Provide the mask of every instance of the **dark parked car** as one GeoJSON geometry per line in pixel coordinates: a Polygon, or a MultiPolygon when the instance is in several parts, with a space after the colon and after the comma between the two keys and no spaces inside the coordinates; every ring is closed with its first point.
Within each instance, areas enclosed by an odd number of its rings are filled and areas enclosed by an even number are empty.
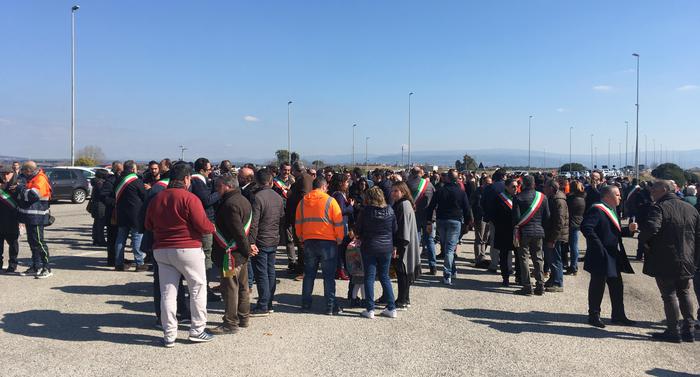
{"type": "Polygon", "coordinates": [[[70,200],[74,203],[79,204],[83,203],[89,196],[91,192],[91,186],[89,180],[89,171],[80,168],[60,167],[49,168],[44,169],[51,183],[53,191],[51,201],[66,200],[70,200]]]}

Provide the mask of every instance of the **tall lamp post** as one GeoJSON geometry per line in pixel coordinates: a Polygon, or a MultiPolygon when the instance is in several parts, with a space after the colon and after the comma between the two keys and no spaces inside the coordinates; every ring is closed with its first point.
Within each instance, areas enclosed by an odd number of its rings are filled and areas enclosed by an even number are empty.
{"type": "Polygon", "coordinates": [[[626,130],[626,134],[625,143],[626,144],[625,151],[625,167],[628,166],[628,140],[629,122],[627,121],[625,121],[626,130]]]}
{"type": "Polygon", "coordinates": [[[71,7],[71,134],[70,132],[71,138],[70,152],[71,156],[70,160],[71,166],[75,166],[75,121],[76,117],[75,94],[76,90],[75,85],[75,14],[79,9],[78,4],[71,7]]]}
{"type": "Polygon", "coordinates": [[[184,161],[184,152],[188,149],[185,146],[181,145],[178,147],[182,150],[181,151],[180,161],[184,161]]]}
{"type": "Polygon", "coordinates": [[[415,93],[411,92],[408,95],[408,136],[407,157],[407,163],[408,161],[407,167],[410,168],[411,164],[411,97],[415,93]]]}
{"type": "Polygon", "coordinates": [[[291,101],[288,101],[288,156],[290,164],[293,162],[292,159],[291,138],[291,129],[290,112],[290,108],[293,101],[289,100],[291,101]]]}
{"type": "Polygon", "coordinates": [[[528,166],[527,170],[529,174],[531,167],[531,121],[533,117],[531,114],[528,119],[528,166]]]}
{"type": "Polygon", "coordinates": [[[638,53],[633,53],[633,55],[636,59],[637,66],[636,67],[636,128],[635,154],[635,177],[639,180],[639,160],[638,162],[639,154],[639,57],[640,57],[638,53]]]}
{"type": "Polygon", "coordinates": [[[355,130],[357,126],[357,124],[353,124],[352,129],[352,163],[353,169],[355,166],[355,130]]]}
{"type": "Polygon", "coordinates": [[[365,165],[367,171],[368,169],[368,140],[371,138],[367,136],[366,139],[365,157],[365,165]]]}
{"type": "Polygon", "coordinates": [[[590,138],[591,142],[590,144],[591,160],[591,170],[595,169],[594,168],[594,156],[593,138],[594,134],[590,134],[590,138]]]}
{"type": "Polygon", "coordinates": [[[572,174],[572,132],[574,128],[574,126],[570,126],[569,149],[569,173],[572,174]]]}

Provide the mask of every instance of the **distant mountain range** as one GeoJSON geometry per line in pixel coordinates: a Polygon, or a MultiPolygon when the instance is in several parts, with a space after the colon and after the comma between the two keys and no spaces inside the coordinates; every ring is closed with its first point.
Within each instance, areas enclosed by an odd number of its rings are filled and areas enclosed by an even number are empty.
{"type": "MultiPolygon", "coordinates": [[[[476,160],[477,164],[481,163],[485,166],[528,166],[528,151],[513,149],[480,149],[476,150],[417,151],[412,153],[411,159],[412,163],[427,165],[454,166],[456,160],[461,160],[464,154],[468,154],[476,160]]],[[[558,167],[569,162],[569,154],[547,153],[541,150],[533,150],[530,155],[531,167],[544,168],[558,167]]],[[[660,159],[657,155],[657,160],[664,162],[670,160],[684,168],[700,167],[700,150],[669,152],[668,158],[660,159]]],[[[307,161],[321,160],[327,164],[346,164],[352,162],[352,155],[302,155],[303,159],[307,161]]],[[[625,158],[624,154],[620,157],[619,153],[611,153],[609,165],[607,152],[594,157],[593,165],[599,168],[604,165],[619,167],[621,162],[625,167],[625,158]]],[[[388,154],[382,155],[368,155],[369,164],[400,164],[402,160],[401,154],[388,154]]],[[[572,154],[572,162],[578,162],[590,168],[591,162],[591,154],[572,154]]],[[[355,159],[358,166],[365,163],[365,155],[356,154],[355,159]]],[[[627,157],[627,165],[634,165],[634,154],[630,153],[627,157]]],[[[640,152],[639,163],[644,165],[645,161],[644,152],[640,152]]],[[[648,164],[652,164],[651,151],[647,156],[646,160],[648,164]]],[[[406,155],[402,159],[406,164],[406,155]]]]}

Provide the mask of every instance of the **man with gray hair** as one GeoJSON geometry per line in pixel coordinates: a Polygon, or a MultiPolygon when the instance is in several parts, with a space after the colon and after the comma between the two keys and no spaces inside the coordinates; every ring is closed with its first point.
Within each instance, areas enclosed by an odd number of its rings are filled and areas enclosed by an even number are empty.
{"type": "Polygon", "coordinates": [[[49,250],[44,238],[44,227],[51,224],[51,217],[49,207],[52,190],[49,180],[42,170],[38,168],[34,161],[26,161],[21,168],[22,178],[15,189],[13,190],[17,204],[18,218],[19,222],[25,224],[28,242],[32,253],[32,266],[21,274],[24,276],[33,275],[38,279],[49,278],[52,274],[49,262],[49,250]]]}
{"type": "Polygon", "coordinates": [[[654,203],[646,220],[640,224],[640,242],[646,245],[643,272],[655,278],[663,299],[667,328],[665,332],[652,334],[654,340],[678,343],[682,341],[694,342],[694,321],[693,304],[690,297],[690,281],[700,265],[700,216],[693,206],[680,199],[675,193],[675,185],[672,181],[658,180],[652,185],[651,192],[654,203]],[[682,313],[683,320],[679,334],[679,320],[682,313]]]}

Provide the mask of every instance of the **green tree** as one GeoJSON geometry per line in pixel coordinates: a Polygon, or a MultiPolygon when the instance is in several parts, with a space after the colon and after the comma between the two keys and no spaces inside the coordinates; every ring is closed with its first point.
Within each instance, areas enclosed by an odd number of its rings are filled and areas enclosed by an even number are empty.
{"type": "Polygon", "coordinates": [[[688,178],[682,168],[675,164],[671,163],[663,163],[655,168],[652,172],[652,176],[659,179],[674,180],[679,186],[685,184],[688,178]]]}
{"type": "Polygon", "coordinates": [[[463,171],[463,166],[462,161],[458,160],[456,160],[455,163],[455,169],[459,171],[463,171]]]}
{"type": "MultiPolygon", "coordinates": [[[[571,171],[583,171],[587,170],[583,164],[574,162],[572,163],[571,164],[571,171]]],[[[566,163],[559,168],[560,172],[569,172],[570,167],[570,163],[566,163]]]]}
{"type": "Polygon", "coordinates": [[[312,162],[312,166],[313,165],[316,170],[317,168],[317,170],[325,167],[325,165],[324,161],[320,160],[316,160],[312,162]]]}
{"type": "Polygon", "coordinates": [[[75,162],[76,166],[94,166],[102,164],[102,163],[105,158],[105,156],[102,150],[99,146],[89,145],[79,150],[77,154],[77,158],[75,162]]]}
{"type": "Polygon", "coordinates": [[[476,170],[478,165],[474,159],[468,154],[465,154],[462,159],[462,162],[461,169],[458,170],[468,170],[473,171],[471,170],[476,170]]]}
{"type": "Polygon", "coordinates": [[[284,162],[289,162],[289,154],[287,150],[277,150],[275,153],[277,161],[278,166],[279,165],[284,162]]]}

